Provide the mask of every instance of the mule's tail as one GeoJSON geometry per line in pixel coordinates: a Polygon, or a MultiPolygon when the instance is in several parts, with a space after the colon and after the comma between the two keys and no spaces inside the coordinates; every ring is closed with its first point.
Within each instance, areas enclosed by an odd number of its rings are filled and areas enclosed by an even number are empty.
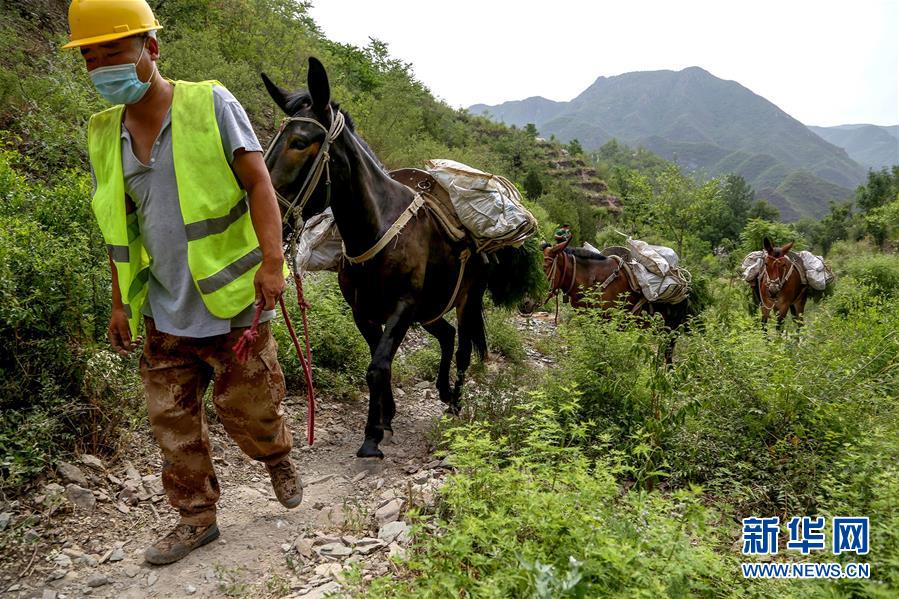
{"type": "Polygon", "coordinates": [[[487,339],[483,305],[483,291],[480,293],[472,293],[469,297],[458,326],[459,326],[460,337],[464,333],[471,341],[474,350],[479,359],[483,361],[487,354],[487,339]]]}

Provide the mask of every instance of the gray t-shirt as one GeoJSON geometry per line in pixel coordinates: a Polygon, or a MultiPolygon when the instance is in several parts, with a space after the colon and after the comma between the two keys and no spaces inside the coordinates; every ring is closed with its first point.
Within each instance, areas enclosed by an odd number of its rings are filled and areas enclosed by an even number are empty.
{"type": "MultiPolygon", "coordinates": [[[[122,155],[125,190],[136,206],[143,242],[151,258],[148,297],[142,313],[154,319],[157,330],[174,335],[199,338],[228,333],[232,327],[250,326],[256,309],[252,304],[231,320],[217,318],[209,312],[193,282],[187,260],[187,239],[180,206],[172,153],[171,114],[170,110],[165,118],[159,135],[152,149],[150,164],[142,164],[133,153],[130,133],[122,125],[122,155]]],[[[225,154],[232,162],[235,150],[263,151],[243,108],[230,92],[216,85],[213,89],[215,112],[225,154]]],[[[271,320],[274,311],[264,311],[260,321],[271,320]]]]}

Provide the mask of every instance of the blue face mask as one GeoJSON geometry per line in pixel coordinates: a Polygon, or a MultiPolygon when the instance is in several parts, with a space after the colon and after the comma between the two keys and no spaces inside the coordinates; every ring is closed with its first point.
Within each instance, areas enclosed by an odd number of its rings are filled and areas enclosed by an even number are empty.
{"type": "Polygon", "coordinates": [[[113,104],[134,104],[140,100],[151,86],[152,76],[150,81],[142,82],[137,75],[136,68],[142,57],[143,49],[136,63],[131,63],[102,67],[92,70],[89,75],[98,93],[107,101],[113,104]]]}

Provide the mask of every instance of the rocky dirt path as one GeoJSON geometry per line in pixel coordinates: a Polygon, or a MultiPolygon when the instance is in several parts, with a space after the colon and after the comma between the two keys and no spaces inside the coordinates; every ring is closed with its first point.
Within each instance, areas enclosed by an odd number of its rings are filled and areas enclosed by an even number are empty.
{"type": "MultiPolygon", "coordinates": [[[[35,494],[0,506],[0,531],[17,541],[0,546],[0,594],[11,597],[53,599],[73,597],[322,597],[330,593],[339,594],[350,571],[366,579],[396,571],[390,556],[404,554],[411,530],[404,517],[410,507],[430,507],[451,466],[433,454],[434,429],[444,411],[429,381],[414,381],[396,388],[397,411],[393,441],[382,446],[386,456],[383,460],[355,458],[355,452],[361,441],[365,415],[364,401],[319,398],[315,446],[305,446],[305,399],[289,396],[284,406],[293,423],[295,442],[293,457],[305,481],[303,504],[295,510],[285,510],[274,497],[265,467],[244,456],[214,419],[209,423],[215,467],[222,491],[219,507],[220,538],[173,565],[158,568],[143,563],[142,550],[174,525],[177,518],[166,501],[158,474],[162,465],[157,448],[146,431],[135,434],[128,449],[108,464],[91,456],[58,467],[59,480],[42,485],[35,494]]],[[[546,332],[548,323],[518,318],[517,326],[524,334],[546,332]]],[[[548,359],[528,347],[528,361],[543,369],[548,359]]]]}
{"type": "Polygon", "coordinates": [[[355,564],[364,577],[385,574],[391,566],[386,556],[403,552],[409,530],[401,518],[410,505],[433,503],[435,490],[447,473],[444,463],[430,454],[429,435],[443,408],[432,396],[430,382],[410,387],[398,403],[393,444],[384,445],[385,460],[361,460],[354,457],[364,424],[364,407],[360,401],[320,401],[315,446],[304,447],[305,402],[290,397],[285,408],[293,418],[297,446],[292,453],[306,483],[303,502],[297,510],[285,510],[275,499],[264,467],[244,456],[216,422],[210,424],[216,470],[222,489],[219,511],[220,539],[196,551],[176,564],[159,568],[144,564],[141,551],[177,520],[165,500],[158,475],[160,463],[150,439],[138,438],[135,443],[146,450],[109,466],[90,458],[62,469],[60,483],[49,483],[30,501],[45,514],[32,523],[22,522],[24,536],[38,542],[33,553],[25,552],[5,568],[2,583],[6,596],[56,598],[85,596],[104,597],[242,597],[283,596],[316,597],[339,590],[340,574],[355,564]]]}

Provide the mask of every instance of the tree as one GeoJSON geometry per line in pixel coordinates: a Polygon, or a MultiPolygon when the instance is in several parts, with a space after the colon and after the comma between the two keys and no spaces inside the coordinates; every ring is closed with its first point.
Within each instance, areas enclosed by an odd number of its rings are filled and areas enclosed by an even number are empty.
{"type": "Polygon", "coordinates": [[[780,217],[779,209],[772,205],[767,200],[757,200],[752,206],[747,215],[748,219],[757,219],[767,221],[777,221],[780,217]]]}
{"type": "Polygon", "coordinates": [[[526,133],[532,137],[537,137],[539,134],[535,124],[531,123],[527,123],[524,130],[526,133]]]}
{"type": "Polygon", "coordinates": [[[755,201],[755,192],[742,176],[735,174],[730,174],[725,177],[722,183],[722,198],[729,211],[730,221],[723,236],[734,240],[744,226],[755,201]]]}
{"type": "Polygon", "coordinates": [[[727,208],[721,198],[721,190],[717,180],[701,183],[683,175],[676,166],[671,165],[658,175],[651,186],[647,184],[649,179],[633,170],[621,183],[628,188],[624,204],[626,217],[633,232],[642,236],[661,235],[672,243],[676,252],[683,258],[688,246],[692,246],[694,241],[705,240],[703,233],[707,231],[710,222],[718,222],[727,208]]]}
{"type": "Polygon", "coordinates": [[[569,143],[566,147],[570,155],[574,156],[583,155],[584,151],[578,139],[574,138],[569,143]]]}
{"type": "Polygon", "coordinates": [[[858,207],[862,212],[866,213],[896,199],[899,194],[899,166],[894,166],[889,171],[886,167],[879,171],[869,170],[866,184],[858,187],[856,191],[856,199],[858,207]]]}
{"type": "Polygon", "coordinates": [[[528,198],[532,200],[535,200],[543,195],[544,189],[543,183],[538,172],[532,168],[527,174],[523,182],[523,186],[528,198]]]}
{"type": "Polygon", "coordinates": [[[839,203],[831,202],[829,212],[822,220],[822,237],[818,240],[818,244],[821,248],[825,256],[835,241],[846,239],[848,235],[849,226],[852,219],[852,202],[839,203]]]}

